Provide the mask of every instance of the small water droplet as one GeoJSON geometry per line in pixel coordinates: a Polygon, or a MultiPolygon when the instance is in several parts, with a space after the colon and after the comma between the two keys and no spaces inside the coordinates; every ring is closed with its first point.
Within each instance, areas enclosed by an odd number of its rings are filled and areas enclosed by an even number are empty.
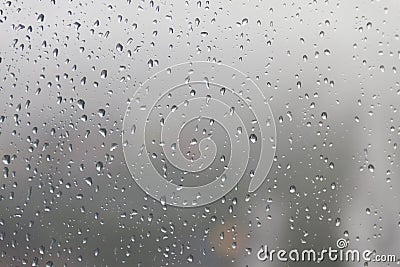
{"type": "Polygon", "coordinates": [[[87,177],[85,180],[86,184],[90,186],[92,186],[93,182],[91,177],[87,177]]]}
{"type": "Polygon", "coordinates": [[[123,47],[122,44],[118,43],[117,42],[116,49],[118,52],[122,52],[123,51],[123,47]]]}
{"type": "Polygon", "coordinates": [[[289,191],[292,195],[293,194],[296,192],[296,187],[293,185],[291,185],[289,189],[289,191]]]}
{"type": "Polygon", "coordinates": [[[43,22],[44,20],[44,14],[39,14],[37,20],[39,22],[43,22]]]}
{"type": "Polygon", "coordinates": [[[375,169],[374,165],[370,164],[368,165],[368,169],[372,174],[375,170],[375,169]]]}
{"type": "Polygon", "coordinates": [[[108,74],[107,69],[106,71],[105,69],[101,71],[100,76],[101,78],[106,79],[108,74]]]}
{"type": "Polygon", "coordinates": [[[79,108],[82,110],[85,108],[85,101],[83,99],[79,99],[77,102],[79,108]]]}
{"type": "Polygon", "coordinates": [[[191,255],[190,254],[187,258],[187,262],[192,263],[193,261],[193,256],[191,255]]]}
{"type": "Polygon", "coordinates": [[[4,155],[3,158],[3,163],[7,165],[10,164],[11,160],[11,159],[10,155],[4,155]]]}
{"type": "Polygon", "coordinates": [[[257,136],[255,134],[251,134],[249,138],[250,142],[253,143],[257,142],[257,136]]]}

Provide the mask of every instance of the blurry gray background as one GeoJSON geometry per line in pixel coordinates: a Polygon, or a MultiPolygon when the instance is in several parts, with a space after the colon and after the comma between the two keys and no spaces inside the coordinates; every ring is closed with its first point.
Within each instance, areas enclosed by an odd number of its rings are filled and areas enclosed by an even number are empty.
{"type": "MultiPolygon", "coordinates": [[[[95,1],[28,0],[24,1],[2,1],[0,9],[0,145],[2,174],[0,184],[0,266],[283,266],[289,264],[260,262],[256,255],[261,245],[268,244],[268,248],[301,249],[335,246],[337,238],[348,238],[350,248],[369,249],[400,256],[399,159],[397,154],[400,132],[399,108],[400,104],[400,4],[396,1],[223,1],[95,1]],[[207,60],[230,65],[248,74],[269,97],[276,124],[278,143],[275,161],[267,179],[255,194],[247,195],[247,184],[241,184],[222,199],[204,207],[188,209],[164,206],[144,193],[130,176],[123,157],[121,133],[125,110],[140,82],[166,67],[191,60],[207,60]]],[[[365,263],[334,263],[324,262],[324,266],[361,266],[365,263]]]]}

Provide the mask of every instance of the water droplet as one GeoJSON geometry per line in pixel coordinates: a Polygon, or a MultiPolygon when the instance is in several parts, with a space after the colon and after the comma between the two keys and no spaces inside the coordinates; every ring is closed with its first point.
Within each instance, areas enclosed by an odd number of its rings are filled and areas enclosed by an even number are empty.
{"type": "Polygon", "coordinates": [[[192,263],[193,261],[193,256],[191,255],[190,254],[187,258],[187,262],[192,263]]]}
{"type": "Polygon", "coordinates": [[[3,163],[7,165],[10,164],[11,160],[11,159],[10,155],[4,155],[3,158],[3,163]]]}
{"type": "Polygon", "coordinates": [[[85,108],[85,101],[83,99],[79,99],[77,102],[79,108],[82,110],[85,108]]]}
{"type": "Polygon", "coordinates": [[[257,142],[257,136],[255,134],[251,134],[249,138],[250,142],[253,143],[257,142]]]}
{"type": "Polygon", "coordinates": [[[336,189],[336,183],[334,182],[332,183],[331,184],[331,188],[332,190],[336,189]]]}
{"type": "Polygon", "coordinates": [[[106,137],[107,133],[107,130],[105,128],[101,128],[100,127],[99,132],[103,137],[106,137]]]}
{"type": "Polygon", "coordinates": [[[39,22],[43,22],[44,20],[44,14],[39,14],[37,18],[38,23],[39,22]]]}
{"type": "Polygon", "coordinates": [[[118,43],[116,46],[116,50],[119,52],[122,52],[123,51],[123,47],[122,44],[118,43]]]}
{"type": "Polygon", "coordinates": [[[86,184],[90,186],[92,186],[93,182],[91,177],[87,177],[85,180],[86,184]]]}
{"type": "Polygon", "coordinates": [[[375,169],[374,165],[370,164],[368,165],[368,169],[372,174],[375,170],[375,169]]]}
{"type": "Polygon", "coordinates": [[[107,77],[107,73],[108,75],[107,69],[106,71],[105,69],[101,71],[100,76],[101,78],[106,79],[107,77]]]}
{"type": "Polygon", "coordinates": [[[291,185],[289,189],[289,192],[292,194],[296,192],[296,187],[293,185],[291,185]]]}

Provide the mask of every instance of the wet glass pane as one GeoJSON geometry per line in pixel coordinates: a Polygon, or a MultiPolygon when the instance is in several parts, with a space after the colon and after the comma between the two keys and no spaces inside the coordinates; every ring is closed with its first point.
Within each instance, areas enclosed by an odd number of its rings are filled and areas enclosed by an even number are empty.
{"type": "Polygon", "coordinates": [[[114,1],[11,0],[0,3],[0,266],[315,266],[397,266],[400,262],[400,183],[399,179],[400,107],[400,4],[396,0],[380,1],[147,1],[124,0],[114,1]]]}

